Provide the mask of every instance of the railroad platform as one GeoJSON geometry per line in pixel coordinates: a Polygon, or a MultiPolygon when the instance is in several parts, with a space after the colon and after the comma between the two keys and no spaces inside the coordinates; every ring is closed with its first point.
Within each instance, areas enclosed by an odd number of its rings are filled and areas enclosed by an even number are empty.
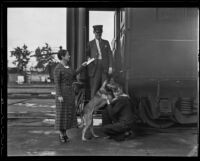
{"type": "Polygon", "coordinates": [[[151,128],[146,125],[139,125],[138,134],[135,138],[119,142],[104,138],[104,135],[101,129],[101,119],[97,117],[94,118],[95,132],[100,135],[100,138],[93,138],[86,142],[81,141],[81,128],[74,128],[68,131],[69,137],[71,138],[71,142],[64,144],[59,142],[58,133],[54,128],[55,116],[55,104],[54,99],[37,99],[8,99],[8,106],[7,138],[7,157],[20,156],[179,156],[198,157],[198,130],[196,126],[182,126],[176,125],[167,129],[159,129],[151,128]]]}

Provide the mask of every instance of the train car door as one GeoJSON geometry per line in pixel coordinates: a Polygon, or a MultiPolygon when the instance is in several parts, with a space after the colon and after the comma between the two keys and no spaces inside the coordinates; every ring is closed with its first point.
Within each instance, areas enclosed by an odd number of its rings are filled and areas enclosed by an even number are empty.
{"type": "Polygon", "coordinates": [[[124,88],[126,92],[128,92],[128,88],[127,71],[127,63],[125,58],[126,56],[126,50],[125,52],[126,46],[126,10],[125,8],[121,8],[116,10],[114,20],[115,20],[114,23],[115,23],[114,26],[115,31],[114,32],[114,38],[115,42],[114,46],[115,46],[114,50],[114,54],[115,68],[117,74],[123,79],[125,83],[124,84],[124,88]]]}

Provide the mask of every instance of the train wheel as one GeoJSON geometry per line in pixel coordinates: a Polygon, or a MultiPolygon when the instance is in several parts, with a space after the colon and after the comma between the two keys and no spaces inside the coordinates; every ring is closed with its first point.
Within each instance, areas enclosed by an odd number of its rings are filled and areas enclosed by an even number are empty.
{"type": "Polygon", "coordinates": [[[178,123],[183,124],[197,124],[198,122],[198,115],[197,110],[198,112],[198,107],[197,98],[193,98],[187,97],[189,98],[178,98],[174,100],[174,111],[173,111],[175,119],[178,123]]]}
{"type": "Polygon", "coordinates": [[[167,117],[165,118],[153,119],[151,116],[148,104],[147,105],[146,99],[141,99],[139,107],[139,111],[141,119],[146,123],[152,127],[157,128],[166,128],[170,127],[176,123],[171,119],[167,117]]]}

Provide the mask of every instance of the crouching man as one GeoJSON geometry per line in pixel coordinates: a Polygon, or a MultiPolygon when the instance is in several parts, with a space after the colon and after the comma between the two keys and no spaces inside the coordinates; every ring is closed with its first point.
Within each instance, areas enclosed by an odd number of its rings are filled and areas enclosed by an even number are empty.
{"type": "Polygon", "coordinates": [[[124,93],[123,92],[121,87],[119,86],[113,89],[114,98],[110,103],[108,99],[108,105],[102,114],[103,116],[103,131],[107,136],[107,138],[113,139],[117,141],[122,141],[126,139],[127,138],[133,138],[135,137],[135,133],[134,131],[136,118],[134,114],[131,105],[132,107],[129,96],[124,93]]]}

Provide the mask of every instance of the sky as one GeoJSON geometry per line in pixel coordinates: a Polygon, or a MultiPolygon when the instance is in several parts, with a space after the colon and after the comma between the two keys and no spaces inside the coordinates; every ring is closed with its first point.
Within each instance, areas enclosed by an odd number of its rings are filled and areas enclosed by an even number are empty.
{"type": "MultiPolygon", "coordinates": [[[[12,67],[16,66],[11,63],[15,58],[10,56],[10,51],[14,50],[17,46],[22,47],[24,44],[28,46],[28,50],[34,52],[37,47],[44,47],[46,42],[51,46],[53,50],[58,50],[58,47],[61,46],[66,49],[66,8],[8,8],[7,21],[7,27],[8,49],[7,53],[8,61],[8,67],[12,67]]],[[[106,39],[111,43],[114,33],[113,35],[114,29],[113,31],[114,25],[114,12],[104,12],[90,11],[90,19],[89,23],[90,29],[89,38],[90,40],[94,38],[92,26],[99,24],[103,25],[103,31],[102,38],[106,39]]],[[[31,61],[28,65],[28,67],[36,65],[35,58],[31,58],[31,61]]]]}

